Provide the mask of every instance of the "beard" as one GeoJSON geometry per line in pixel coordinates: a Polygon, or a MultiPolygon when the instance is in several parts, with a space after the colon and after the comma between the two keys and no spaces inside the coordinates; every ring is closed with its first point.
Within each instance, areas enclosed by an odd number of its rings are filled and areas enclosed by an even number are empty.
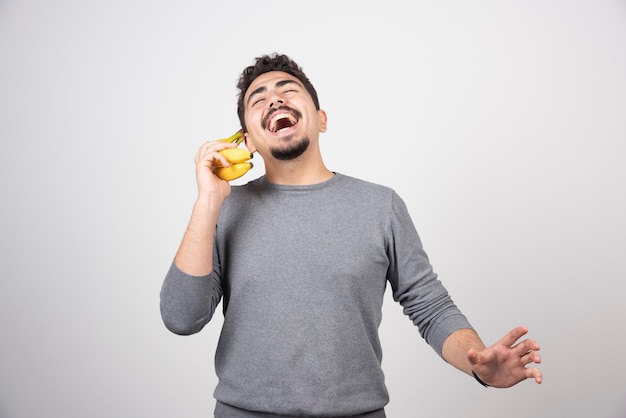
{"type": "Polygon", "coordinates": [[[307,149],[310,143],[309,137],[304,137],[298,141],[287,140],[289,141],[282,147],[277,147],[270,149],[270,151],[273,157],[279,160],[287,161],[288,160],[292,160],[302,155],[307,149]]]}

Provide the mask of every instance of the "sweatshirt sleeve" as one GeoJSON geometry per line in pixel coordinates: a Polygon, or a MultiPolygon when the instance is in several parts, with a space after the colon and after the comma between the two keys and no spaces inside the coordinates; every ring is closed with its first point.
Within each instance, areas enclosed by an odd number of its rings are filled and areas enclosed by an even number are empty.
{"type": "Polygon", "coordinates": [[[390,264],[388,278],[392,288],[394,300],[402,305],[404,314],[413,322],[426,342],[441,356],[444,341],[450,334],[459,329],[466,328],[472,328],[469,322],[454,303],[444,286],[434,272],[413,222],[402,199],[394,192],[392,198],[392,204],[389,239],[388,243],[389,247],[390,264]]]}
{"type": "Polygon", "coordinates": [[[160,307],[162,319],[167,329],[178,335],[190,335],[198,332],[210,321],[223,295],[218,275],[214,274],[205,276],[192,276],[183,272],[172,262],[163,282],[160,294],[160,307]]]}

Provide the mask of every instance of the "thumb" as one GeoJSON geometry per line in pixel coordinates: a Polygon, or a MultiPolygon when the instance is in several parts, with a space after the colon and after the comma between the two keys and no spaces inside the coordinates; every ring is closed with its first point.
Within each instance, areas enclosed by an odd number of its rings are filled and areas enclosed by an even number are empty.
{"type": "Polygon", "coordinates": [[[478,363],[480,359],[480,355],[478,351],[474,348],[470,348],[467,353],[467,358],[470,363],[472,367],[478,363]]]}

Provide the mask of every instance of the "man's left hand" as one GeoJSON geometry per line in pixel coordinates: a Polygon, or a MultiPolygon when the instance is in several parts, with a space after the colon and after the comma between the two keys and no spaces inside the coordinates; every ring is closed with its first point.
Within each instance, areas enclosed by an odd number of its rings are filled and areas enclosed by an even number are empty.
{"type": "Polygon", "coordinates": [[[542,383],[542,373],[537,367],[525,367],[532,363],[537,364],[541,363],[541,357],[538,351],[540,347],[536,341],[529,339],[518,342],[520,338],[527,334],[528,328],[521,326],[510,331],[507,335],[491,346],[479,351],[471,348],[467,353],[467,357],[475,374],[484,382],[490,386],[500,388],[508,388],[528,378],[533,378],[537,384],[542,383]]]}

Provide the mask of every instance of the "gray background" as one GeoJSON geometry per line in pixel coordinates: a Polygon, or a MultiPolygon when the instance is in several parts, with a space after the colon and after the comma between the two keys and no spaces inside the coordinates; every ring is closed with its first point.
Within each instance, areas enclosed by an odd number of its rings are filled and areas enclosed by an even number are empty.
{"type": "MultiPolygon", "coordinates": [[[[214,384],[213,357],[222,315],[196,336],[178,337],[164,330],[158,311],[160,285],[185,228],[195,195],[193,156],[202,141],[229,136],[237,127],[234,86],[240,70],[258,55],[275,51],[288,53],[302,65],[318,89],[330,126],[322,138],[323,151],[330,169],[393,187],[406,201],[437,272],[487,343],[493,343],[515,325],[526,324],[543,347],[545,384],[525,382],[510,390],[487,390],[438,359],[388,295],[381,330],[386,376],[391,395],[389,417],[625,417],[626,409],[624,319],[626,315],[625,251],[626,3],[618,0],[570,1],[348,1],[277,2],[0,0],[0,164],[2,275],[0,286],[0,418],[72,417],[212,417],[214,384]]],[[[255,168],[242,182],[264,173],[260,157],[255,168]]]]}

